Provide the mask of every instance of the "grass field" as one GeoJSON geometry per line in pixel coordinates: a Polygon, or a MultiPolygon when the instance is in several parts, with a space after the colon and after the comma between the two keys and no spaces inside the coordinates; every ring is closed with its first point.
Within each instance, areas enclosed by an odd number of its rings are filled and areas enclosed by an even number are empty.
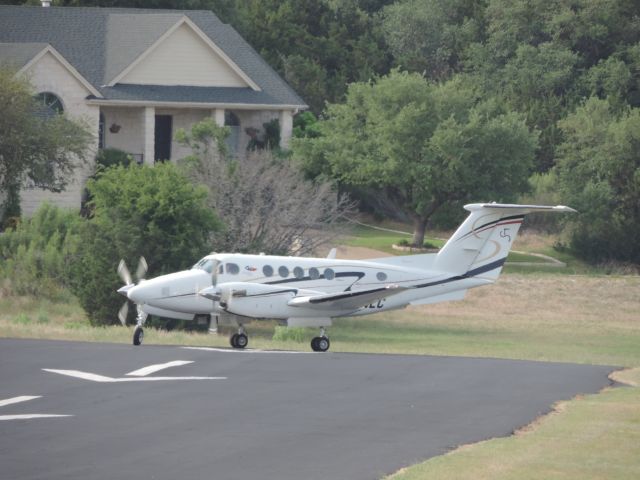
{"type": "MultiPolygon", "coordinates": [[[[465,301],[424,306],[353,319],[339,319],[329,331],[333,351],[422,354],[509,358],[611,365],[631,368],[616,374],[618,379],[636,387],[615,388],[559,404],[555,411],[512,437],[495,439],[464,447],[398,473],[393,480],[418,480],[450,478],[507,479],[580,479],[640,478],[640,297],[640,277],[603,275],[601,270],[585,265],[563,253],[561,259],[570,265],[565,269],[544,267],[508,267],[496,285],[470,291],[465,301]]],[[[28,297],[0,297],[0,336],[130,343],[133,329],[120,327],[92,328],[78,305],[72,302],[57,303],[28,297]]],[[[317,332],[311,329],[279,335],[280,340],[272,340],[276,322],[254,322],[248,326],[251,347],[260,348],[309,350],[309,341],[317,332]]],[[[145,329],[145,343],[212,346],[228,346],[227,336],[145,329]]],[[[524,236],[516,248],[531,252],[553,252],[549,239],[524,236]]],[[[377,235],[365,233],[350,241],[352,245],[375,248],[394,239],[378,231],[377,235]]]]}

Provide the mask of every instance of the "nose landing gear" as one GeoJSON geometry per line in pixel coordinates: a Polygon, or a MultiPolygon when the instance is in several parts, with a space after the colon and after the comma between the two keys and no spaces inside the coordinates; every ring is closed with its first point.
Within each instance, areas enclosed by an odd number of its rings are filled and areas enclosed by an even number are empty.
{"type": "Polygon", "coordinates": [[[144,336],[144,332],[143,327],[148,315],[144,312],[140,306],[137,306],[137,316],[136,320],[137,322],[133,337],[133,345],[137,346],[142,344],[144,336]]]}

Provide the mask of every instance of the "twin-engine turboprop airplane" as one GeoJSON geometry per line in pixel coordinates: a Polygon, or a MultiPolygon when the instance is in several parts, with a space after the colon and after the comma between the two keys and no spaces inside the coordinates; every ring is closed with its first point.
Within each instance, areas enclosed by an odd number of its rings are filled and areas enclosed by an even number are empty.
{"type": "MultiPolygon", "coordinates": [[[[245,348],[249,342],[243,324],[254,319],[285,319],[288,326],[320,327],[320,334],[311,341],[313,351],[328,351],[330,344],[324,328],[331,325],[333,318],[370,314],[415,305],[462,299],[468,289],[494,283],[498,278],[525,215],[532,212],[576,212],[569,207],[501,204],[484,204],[470,204],[463,207],[471,213],[438,253],[391,257],[360,261],[335,259],[331,253],[328,258],[316,258],[234,254],[211,254],[201,259],[192,269],[133,283],[126,267],[118,269],[126,284],[117,291],[138,305],[138,319],[133,341],[136,346],[142,342],[144,322],[147,314],[190,320],[199,315],[215,317],[224,312],[237,315],[238,331],[229,339],[233,348],[245,348]]],[[[137,276],[141,277],[147,269],[139,266],[137,276]]]]}

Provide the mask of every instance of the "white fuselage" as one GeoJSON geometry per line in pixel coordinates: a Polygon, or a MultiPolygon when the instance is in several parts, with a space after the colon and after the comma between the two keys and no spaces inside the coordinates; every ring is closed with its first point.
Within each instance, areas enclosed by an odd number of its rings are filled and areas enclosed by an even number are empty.
{"type": "Polygon", "coordinates": [[[216,254],[205,257],[191,269],[154,278],[143,282],[129,290],[128,297],[150,313],[169,317],[184,318],[198,314],[210,314],[224,311],[246,317],[284,319],[362,315],[401,308],[411,303],[428,303],[429,298],[445,298],[449,294],[493,282],[480,276],[467,277],[421,268],[430,263],[427,255],[421,255],[421,261],[412,265],[411,257],[406,257],[406,262],[397,259],[393,262],[382,259],[371,261],[359,261],[319,258],[232,254],[216,254]],[[315,309],[288,305],[295,296],[344,292],[356,292],[389,285],[395,285],[407,288],[400,293],[357,307],[328,309],[320,313],[315,309]],[[224,306],[199,294],[204,289],[212,285],[211,266],[218,262],[217,285],[223,285],[237,293],[224,306]]]}

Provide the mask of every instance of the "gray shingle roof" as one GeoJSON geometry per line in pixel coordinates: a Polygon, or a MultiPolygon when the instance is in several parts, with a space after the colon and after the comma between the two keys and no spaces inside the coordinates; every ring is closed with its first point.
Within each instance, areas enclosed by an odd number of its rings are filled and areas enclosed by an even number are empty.
{"type": "Polygon", "coordinates": [[[25,45],[50,44],[64,56],[76,69],[84,77],[108,99],[148,101],[176,101],[216,103],[239,103],[306,107],[305,103],[293,90],[232,27],[223,23],[211,11],[193,10],[189,11],[82,7],[52,7],[0,6],[0,59],[8,58],[17,63],[24,60],[34,48],[25,45]],[[183,16],[187,16],[253,80],[263,91],[257,92],[250,89],[211,87],[174,87],[131,85],[104,86],[162,36],[169,28],[177,23],[183,16]],[[21,44],[6,48],[1,44],[21,44]]]}
{"type": "Polygon", "coordinates": [[[31,59],[45,48],[47,47],[47,43],[0,43],[0,63],[7,64],[12,67],[19,69],[26,65],[31,59]]]}

